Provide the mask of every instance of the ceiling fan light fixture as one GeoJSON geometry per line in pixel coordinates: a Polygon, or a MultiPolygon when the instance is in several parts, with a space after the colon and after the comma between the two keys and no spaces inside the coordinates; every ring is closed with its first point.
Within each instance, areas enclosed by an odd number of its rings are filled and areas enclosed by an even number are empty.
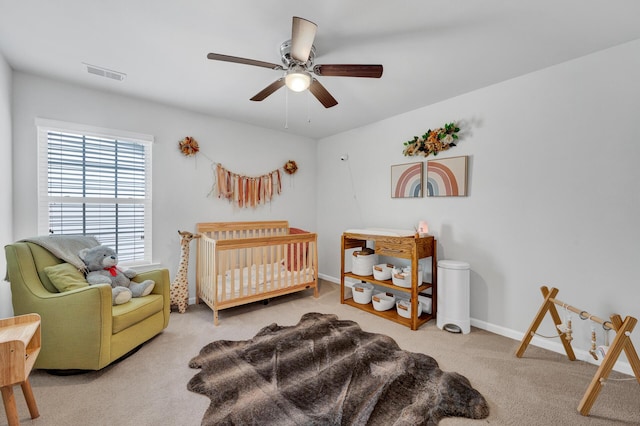
{"type": "Polygon", "coordinates": [[[282,72],[279,78],[252,97],[250,101],[262,101],[284,86],[294,92],[303,92],[307,90],[326,108],[331,108],[339,103],[312,74],[320,76],[332,76],[370,78],[381,78],[383,70],[383,65],[359,64],[330,64],[314,65],[316,50],[313,44],[317,28],[316,24],[303,18],[293,16],[292,37],[281,44],[280,49],[281,60],[283,65],[251,59],[210,52],[206,57],[211,60],[228,62],[268,68],[282,72]]]}
{"type": "Polygon", "coordinates": [[[295,92],[302,92],[308,89],[310,85],[311,81],[311,77],[310,73],[300,68],[295,68],[288,71],[285,78],[285,83],[287,87],[291,90],[295,92]]]}

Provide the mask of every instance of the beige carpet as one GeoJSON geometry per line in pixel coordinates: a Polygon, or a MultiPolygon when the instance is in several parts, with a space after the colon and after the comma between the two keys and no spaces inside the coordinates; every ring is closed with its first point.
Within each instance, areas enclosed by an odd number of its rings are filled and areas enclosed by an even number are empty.
{"type": "MultiPolygon", "coordinates": [[[[467,377],[489,402],[492,414],[485,420],[445,419],[439,425],[640,425],[640,385],[635,381],[609,381],[600,394],[588,418],[577,413],[577,407],[597,367],[581,361],[569,362],[565,356],[530,346],[522,359],[516,358],[514,354],[519,342],[474,328],[469,335],[453,334],[439,330],[432,321],[415,331],[340,303],[338,286],[323,281],[320,298],[316,299],[306,293],[278,298],[265,305],[259,303],[220,312],[220,326],[214,328],[212,312],[205,306],[189,306],[186,314],[172,313],[169,327],[130,357],[101,371],[68,377],[53,376],[41,371],[33,371],[31,381],[41,417],[31,420],[19,387],[14,387],[21,425],[181,425],[199,425],[209,402],[209,398],[188,391],[186,384],[199,371],[188,368],[188,361],[199,352],[200,348],[214,340],[227,339],[232,340],[249,339],[262,327],[274,322],[283,325],[293,325],[307,312],[336,313],[340,318],[355,320],[366,331],[386,334],[395,338],[401,348],[434,356],[444,371],[455,371],[467,377]]],[[[2,408],[0,425],[7,425],[6,416],[2,408]]],[[[630,377],[614,373],[611,378],[630,377]]]]}

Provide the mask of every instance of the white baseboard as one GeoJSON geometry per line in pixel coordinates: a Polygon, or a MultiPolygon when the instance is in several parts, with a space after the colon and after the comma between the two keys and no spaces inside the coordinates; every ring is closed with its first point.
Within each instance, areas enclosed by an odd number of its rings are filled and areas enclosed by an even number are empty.
{"type": "Polygon", "coordinates": [[[319,272],[318,276],[321,280],[322,279],[326,281],[329,281],[336,284],[340,284],[340,279],[320,273],[319,272]]]}
{"type": "MultiPolygon", "coordinates": [[[[471,325],[484,330],[519,341],[524,337],[524,332],[514,330],[499,326],[475,319],[471,318],[471,325]]],[[[530,343],[531,345],[552,351],[561,354],[566,354],[563,345],[557,341],[552,341],[534,335],[530,343]]],[[[574,353],[577,360],[584,361],[596,365],[600,365],[601,361],[595,361],[587,350],[574,348],[574,353]]],[[[625,374],[634,376],[630,363],[624,361],[618,360],[614,366],[613,370],[625,374]]]]}
{"type": "MultiPolygon", "coordinates": [[[[521,342],[525,332],[518,331],[489,323],[487,322],[471,318],[471,325],[477,328],[521,342]]],[[[565,354],[564,347],[561,343],[534,336],[531,341],[531,345],[552,351],[561,354],[565,354]]],[[[578,349],[574,349],[574,354],[576,355],[576,359],[596,365],[600,365],[600,361],[595,361],[586,350],[578,349]]],[[[630,363],[618,360],[612,370],[625,374],[634,376],[630,363]]],[[[319,278],[336,284],[340,284],[340,279],[322,274],[319,274],[319,278]]]]}

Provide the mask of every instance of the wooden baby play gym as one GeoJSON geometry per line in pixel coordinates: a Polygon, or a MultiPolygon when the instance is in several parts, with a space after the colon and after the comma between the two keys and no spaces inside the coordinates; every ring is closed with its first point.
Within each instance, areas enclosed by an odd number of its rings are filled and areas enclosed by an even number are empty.
{"type": "MultiPolygon", "coordinates": [[[[549,312],[559,332],[557,337],[565,336],[561,340],[568,358],[573,361],[577,359],[571,345],[572,335],[571,320],[567,324],[563,324],[555,305],[560,306],[566,310],[578,314],[581,320],[588,320],[602,325],[605,330],[615,330],[615,338],[606,351],[601,352],[603,359],[588,388],[578,406],[578,410],[582,416],[588,416],[592,407],[622,351],[624,351],[637,381],[640,385],[640,361],[630,338],[631,334],[637,323],[637,318],[627,316],[623,321],[621,316],[617,314],[612,314],[609,321],[602,319],[583,310],[578,309],[555,298],[559,290],[555,288],[548,289],[545,285],[541,289],[544,300],[528,330],[525,334],[516,352],[516,356],[521,358],[547,312],[549,312]]],[[[597,360],[597,353],[593,343],[589,353],[597,360]]],[[[591,341],[595,343],[593,336],[591,341]]]]}

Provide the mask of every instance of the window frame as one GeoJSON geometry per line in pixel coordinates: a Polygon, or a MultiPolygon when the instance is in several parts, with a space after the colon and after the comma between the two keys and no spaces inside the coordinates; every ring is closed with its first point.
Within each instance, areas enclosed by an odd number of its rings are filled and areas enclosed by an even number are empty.
{"type": "MultiPolygon", "coordinates": [[[[155,138],[151,135],[74,123],[40,118],[36,118],[35,122],[37,130],[38,152],[38,235],[48,235],[50,227],[49,202],[69,202],[69,197],[49,196],[48,151],[48,132],[55,132],[81,134],[85,136],[118,140],[136,143],[143,145],[145,150],[145,197],[138,199],[144,206],[144,258],[130,261],[122,261],[118,264],[132,266],[152,265],[152,148],[155,138]]],[[[79,197],[88,202],[94,202],[98,201],[104,203],[104,200],[87,197],[79,197]]],[[[124,198],[130,203],[136,199],[124,198]]],[[[117,204],[109,200],[108,204],[117,204]]]]}

